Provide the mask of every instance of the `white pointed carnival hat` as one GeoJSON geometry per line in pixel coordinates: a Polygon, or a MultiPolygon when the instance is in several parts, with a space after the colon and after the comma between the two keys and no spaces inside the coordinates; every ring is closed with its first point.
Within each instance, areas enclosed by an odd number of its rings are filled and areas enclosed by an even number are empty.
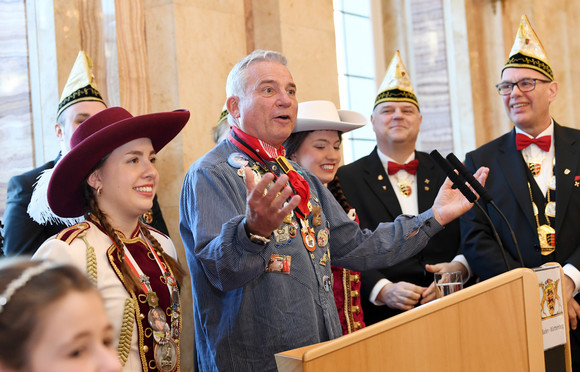
{"type": "Polygon", "coordinates": [[[68,107],[75,103],[82,101],[99,101],[106,105],[96,85],[95,78],[92,72],[92,62],[89,56],[84,51],[80,51],[74,64],[62,93],[57,110],[57,117],[68,107]]]}
{"type": "Polygon", "coordinates": [[[379,88],[374,107],[383,102],[389,101],[402,102],[409,102],[415,104],[419,109],[419,104],[412,85],[409,74],[401,58],[398,49],[388,67],[388,68],[383,81],[379,88]]]}
{"type": "Polygon", "coordinates": [[[502,71],[508,68],[528,68],[536,70],[543,74],[551,80],[554,79],[553,73],[548,61],[545,51],[539,39],[533,29],[525,13],[521,18],[516,36],[515,41],[510,52],[508,59],[502,71]]]}

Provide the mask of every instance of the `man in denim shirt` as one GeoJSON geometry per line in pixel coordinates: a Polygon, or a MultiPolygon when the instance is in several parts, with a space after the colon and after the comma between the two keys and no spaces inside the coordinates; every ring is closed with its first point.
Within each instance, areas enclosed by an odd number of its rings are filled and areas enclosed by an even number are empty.
{"type": "MultiPolygon", "coordinates": [[[[192,165],[185,178],[180,203],[180,229],[192,278],[194,315],[199,368],[203,371],[276,371],[275,353],[336,338],[343,335],[333,298],[330,259],[333,264],[359,271],[392,265],[420,251],[432,236],[472,206],[447,180],[431,209],[417,216],[401,216],[392,223],[382,224],[373,232],[360,230],[358,225],[349,219],[332,195],[313,175],[285,159],[282,144],[294,128],[297,112],[296,87],[284,56],[277,52],[257,50],[240,60],[229,74],[226,87],[228,111],[234,125],[229,137],[192,165]]],[[[482,182],[487,175],[487,169],[480,169],[476,175],[482,182]]]]}

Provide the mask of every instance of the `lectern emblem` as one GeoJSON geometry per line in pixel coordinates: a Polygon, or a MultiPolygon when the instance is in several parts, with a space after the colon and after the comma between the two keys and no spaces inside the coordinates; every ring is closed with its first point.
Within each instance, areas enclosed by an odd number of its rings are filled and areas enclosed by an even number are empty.
{"type": "Polygon", "coordinates": [[[544,283],[540,283],[539,285],[542,291],[541,309],[542,313],[542,319],[549,318],[562,313],[562,308],[561,299],[558,295],[558,287],[560,279],[554,281],[551,279],[547,279],[544,283]]]}

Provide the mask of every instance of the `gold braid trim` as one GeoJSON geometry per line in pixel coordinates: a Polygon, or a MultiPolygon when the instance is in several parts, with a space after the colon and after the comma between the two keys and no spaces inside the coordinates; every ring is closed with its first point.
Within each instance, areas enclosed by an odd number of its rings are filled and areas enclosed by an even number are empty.
{"type": "Polygon", "coordinates": [[[342,280],[344,297],[344,306],[343,313],[344,311],[345,320],[347,324],[347,331],[349,334],[355,331],[354,323],[354,319],[352,311],[352,303],[350,281],[350,270],[343,268],[341,276],[342,280]]]}
{"type": "MultiPolygon", "coordinates": [[[[111,266],[117,274],[131,298],[126,299],[126,305],[123,318],[123,322],[119,346],[123,343],[128,341],[129,348],[132,340],[132,329],[134,324],[137,324],[138,343],[139,353],[143,370],[147,371],[148,365],[144,350],[144,332],[141,320],[135,322],[135,320],[140,318],[140,309],[137,297],[133,290],[128,289],[129,286],[120,269],[116,266],[113,255],[116,254],[120,262],[124,259],[120,250],[116,249],[116,245],[112,244],[108,249],[107,252],[111,266]],[[126,341],[122,338],[123,330],[125,327],[126,320],[129,316],[129,312],[132,316],[130,321],[131,323],[130,331],[127,329],[130,335],[126,341]],[[130,302],[132,307],[130,312],[129,310],[127,304],[130,302]]],[[[128,356],[125,356],[124,362],[120,354],[121,360],[125,363],[128,356]]]]}
{"type": "Polygon", "coordinates": [[[132,298],[127,298],[125,302],[122,325],[121,327],[120,334],[119,343],[117,348],[117,352],[121,361],[122,365],[124,366],[128,358],[130,350],[133,330],[135,318],[134,317],[135,306],[134,302],[132,298]]]}
{"type": "Polygon", "coordinates": [[[97,287],[98,280],[97,261],[94,248],[90,244],[87,239],[85,230],[77,236],[82,239],[87,247],[86,256],[86,273],[88,277],[94,286],[97,287]]]}

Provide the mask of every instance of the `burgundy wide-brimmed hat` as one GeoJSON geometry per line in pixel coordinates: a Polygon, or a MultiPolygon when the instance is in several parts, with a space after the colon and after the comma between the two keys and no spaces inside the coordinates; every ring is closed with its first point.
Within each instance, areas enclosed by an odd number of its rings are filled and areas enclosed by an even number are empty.
{"type": "Polygon", "coordinates": [[[85,212],[84,208],[82,184],[101,159],[117,148],[133,140],[141,138],[150,138],[155,151],[158,152],[180,132],[187,122],[190,116],[190,112],[186,110],[148,114],[134,117],[126,110],[120,107],[111,107],[92,116],[82,123],[73,134],[71,140],[71,150],[57,164],[51,177],[48,187],[48,202],[51,209],[57,216],[68,218],[82,216],[85,212]]]}

